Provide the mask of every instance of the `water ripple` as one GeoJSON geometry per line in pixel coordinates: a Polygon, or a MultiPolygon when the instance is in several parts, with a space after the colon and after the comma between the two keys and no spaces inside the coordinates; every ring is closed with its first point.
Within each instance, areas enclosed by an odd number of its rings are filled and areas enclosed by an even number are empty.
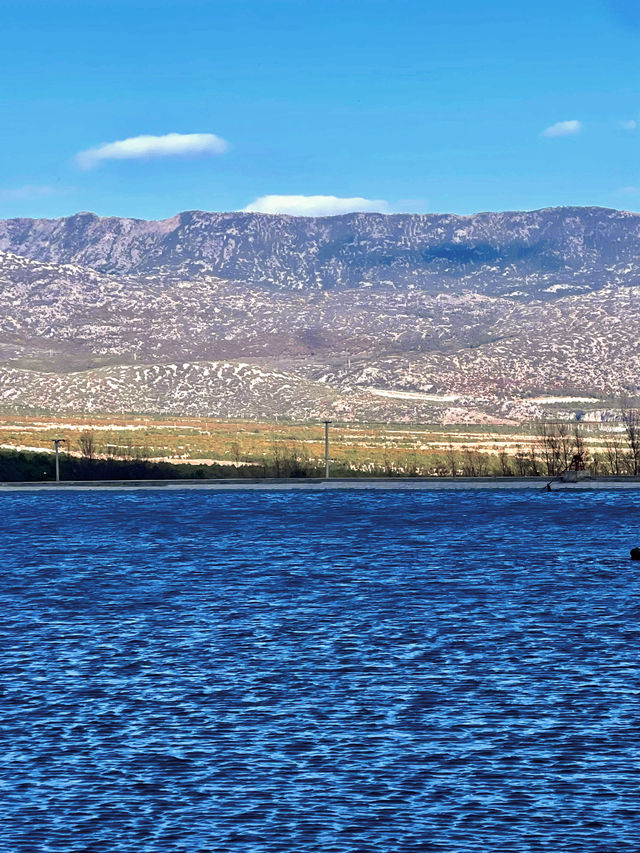
{"type": "Polygon", "coordinates": [[[285,851],[292,853],[539,851],[635,851],[640,849],[638,810],[640,675],[640,569],[627,555],[640,538],[640,496],[630,493],[463,492],[355,492],[312,493],[59,493],[2,495],[0,667],[0,845],[12,853],[285,851]]]}

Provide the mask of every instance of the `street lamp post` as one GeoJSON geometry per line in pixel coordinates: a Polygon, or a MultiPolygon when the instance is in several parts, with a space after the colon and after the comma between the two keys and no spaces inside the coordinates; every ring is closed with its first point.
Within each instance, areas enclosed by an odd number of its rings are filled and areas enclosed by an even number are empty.
{"type": "Polygon", "coordinates": [[[329,448],[329,425],[333,422],[329,420],[324,420],[323,422],[325,426],[325,479],[329,479],[330,475],[329,448]]]}
{"type": "Polygon", "coordinates": [[[61,438],[52,439],[55,450],[55,466],[56,482],[60,482],[59,454],[59,446],[61,443],[65,443],[66,440],[61,438]]]}

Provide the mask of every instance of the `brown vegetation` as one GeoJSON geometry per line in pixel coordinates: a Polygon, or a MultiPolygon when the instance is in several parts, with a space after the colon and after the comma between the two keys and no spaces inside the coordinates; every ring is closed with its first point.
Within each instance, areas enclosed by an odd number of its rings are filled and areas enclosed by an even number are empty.
{"type": "MultiPolygon", "coordinates": [[[[594,475],[637,475],[640,471],[640,410],[621,406],[618,423],[602,425],[560,422],[543,419],[523,427],[407,424],[333,424],[331,428],[331,470],[334,475],[422,476],[558,476],[570,466],[575,456],[579,454],[594,475]]],[[[0,416],[0,446],[8,449],[52,451],[51,438],[63,435],[69,455],[90,460],[108,459],[127,461],[171,462],[191,465],[218,464],[230,472],[246,468],[250,476],[322,476],[324,451],[322,423],[229,421],[191,418],[178,419],[85,417],[64,419],[8,416],[0,416]]]]}

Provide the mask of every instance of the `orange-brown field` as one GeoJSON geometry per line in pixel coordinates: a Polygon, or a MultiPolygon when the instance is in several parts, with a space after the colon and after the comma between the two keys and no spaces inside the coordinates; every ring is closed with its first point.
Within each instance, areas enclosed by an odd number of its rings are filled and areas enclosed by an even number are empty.
{"type": "MultiPolygon", "coordinates": [[[[0,448],[31,450],[51,449],[54,436],[66,439],[65,449],[74,454],[86,452],[89,437],[92,455],[199,463],[215,461],[224,464],[259,465],[279,454],[292,454],[311,463],[321,463],[324,455],[324,429],[322,423],[227,421],[199,418],[162,419],[139,416],[58,418],[18,415],[0,415],[0,448]]],[[[483,473],[500,473],[500,465],[515,465],[517,460],[540,452],[540,440],[534,427],[413,425],[334,423],[331,427],[330,459],[345,468],[420,473],[444,473],[456,458],[460,467],[465,460],[483,459],[483,473]]],[[[612,429],[590,425],[582,431],[588,449],[595,454],[602,452],[604,442],[611,441],[612,429]]]]}

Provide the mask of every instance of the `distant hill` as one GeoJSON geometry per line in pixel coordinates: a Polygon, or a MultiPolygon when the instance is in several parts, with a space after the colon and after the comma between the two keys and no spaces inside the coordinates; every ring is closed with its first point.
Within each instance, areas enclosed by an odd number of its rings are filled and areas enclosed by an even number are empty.
{"type": "Polygon", "coordinates": [[[479,214],[475,216],[354,214],[323,218],[188,212],[160,222],[78,215],[58,220],[0,220],[0,406],[54,410],[134,411],[236,416],[311,418],[325,416],[372,419],[519,420],[546,409],[603,416],[615,395],[637,394],[640,386],[640,215],[598,208],[561,208],[529,212],[479,214]]]}

